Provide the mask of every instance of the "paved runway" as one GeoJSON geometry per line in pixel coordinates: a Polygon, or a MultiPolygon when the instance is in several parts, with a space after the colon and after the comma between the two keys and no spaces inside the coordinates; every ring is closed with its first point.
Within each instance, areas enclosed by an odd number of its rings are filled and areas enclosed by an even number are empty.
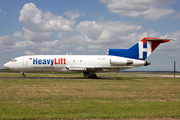
{"type": "MultiPolygon", "coordinates": [[[[167,75],[153,74],[129,74],[127,75],[134,76],[147,77],[157,77],[170,78],[174,78],[174,75],[167,75]]],[[[180,75],[175,75],[175,78],[180,78],[180,75]]]]}
{"type": "MultiPolygon", "coordinates": [[[[92,79],[94,78],[90,78],[78,77],[28,77],[24,78],[20,77],[0,77],[0,79],[92,79]]],[[[100,79],[111,80],[115,78],[110,77],[98,77],[95,79],[100,79]]]]}
{"type": "MultiPolygon", "coordinates": [[[[19,77],[0,77],[0,79],[92,79],[94,78],[90,78],[78,77],[30,77],[22,78],[21,76],[19,77]]],[[[125,73],[125,75],[130,76],[146,77],[155,77],[170,78],[174,78],[174,75],[170,75],[158,74],[137,74],[129,73],[125,73]]],[[[111,80],[116,78],[113,77],[97,77],[97,79],[111,80]]],[[[180,75],[176,75],[175,78],[180,78],[180,75]]],[[[117,74],[116,76],[118,76],[117,74]]]]}

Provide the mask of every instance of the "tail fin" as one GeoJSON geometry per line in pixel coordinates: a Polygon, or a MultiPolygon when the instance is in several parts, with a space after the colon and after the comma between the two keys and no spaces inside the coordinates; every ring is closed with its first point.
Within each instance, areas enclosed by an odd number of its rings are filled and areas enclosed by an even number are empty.
{"type": "Polygon", "coordinates": [[[118,56],[130,58],[141,60],[145,60],[158,46],[158,45],[162,43],[169,42],[170,40],[174,40],[172,39],[164,39],[149,37],[145,37],[133,46],[128,49],[109,49],[108,54],[109,55],[118,56]]]}

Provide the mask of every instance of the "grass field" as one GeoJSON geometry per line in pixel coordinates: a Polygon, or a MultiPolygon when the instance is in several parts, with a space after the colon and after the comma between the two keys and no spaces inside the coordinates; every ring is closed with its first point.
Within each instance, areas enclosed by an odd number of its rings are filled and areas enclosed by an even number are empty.
{"type": "MultiPolygon", "coordinates": [[[[180,118],[180,79],[166,78],[133,77],[127,75],[122,73],[116,76],[113,74],[98,74],[99,77],[112,77],[112,80],[100,79],[68,79],[64,80],[50,79],[21,79],[23,78],[15,79],[0,79],[0,119],[89,119],[120,118],[124,119],[132,118],[136,119],[167,118],[180,118]]],[[[83,75],[81,74],[32,74],[34,73],[26,75],[32,77],[36,76],[47,77],[58,77],[71,76],[80,77],[83,75]]],[[[0,74],[0,77],[13,76],[22,76],[19,74],[11,74],[0,74]]]]}

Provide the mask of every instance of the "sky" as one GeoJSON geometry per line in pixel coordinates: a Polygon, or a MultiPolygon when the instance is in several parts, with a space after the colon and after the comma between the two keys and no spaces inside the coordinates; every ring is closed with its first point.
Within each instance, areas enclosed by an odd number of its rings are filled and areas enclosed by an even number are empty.
{"type": "Polygon", "coordinates": [[[106,55],[109,48],[120,49],[126,49],[137,43],[139,41],[144,37],[173,38],[176,40],[168,43],[161,44],[147,59],[152,64],[149,66],[131,69],[134,70],[157,71],[174,71],[173,65],[176,60],[176,70],[180,70],[180,53],[179,55],[180,47],[180,0],[111,0],[7,0],[0,0],[0,69],[4,69],[3,64],[16,57],[27,55],[63,55],[67,54],[78,55],[106,55]]]}

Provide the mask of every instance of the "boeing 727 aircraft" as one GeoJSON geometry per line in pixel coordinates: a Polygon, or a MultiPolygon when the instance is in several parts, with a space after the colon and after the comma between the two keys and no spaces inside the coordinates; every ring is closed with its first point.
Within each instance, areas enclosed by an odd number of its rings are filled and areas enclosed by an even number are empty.
{"type": "Polygon", "coordinates": [[[24,78],[26,77],[25,73],[28,72],[42,71],[67,72],[79,72],[84,73],[84,77],[94,78],[98,78],[97,77],[96,73],[101,72],[106,72],[117,71],[137,67],[150,65],[150,62],[146,61],[146,59],[156,48],[160,43],[164,43],[174,39],[164,39],[148,37],[145,37],[133,46],[128,49],[108,49],[108,55],[37,55],[23,56],[12,59],[12,61],[5,63],[4,66],[8,69],[14,70],[15,71],[19,71],[22,73],[22,77],[24,78]]]}

